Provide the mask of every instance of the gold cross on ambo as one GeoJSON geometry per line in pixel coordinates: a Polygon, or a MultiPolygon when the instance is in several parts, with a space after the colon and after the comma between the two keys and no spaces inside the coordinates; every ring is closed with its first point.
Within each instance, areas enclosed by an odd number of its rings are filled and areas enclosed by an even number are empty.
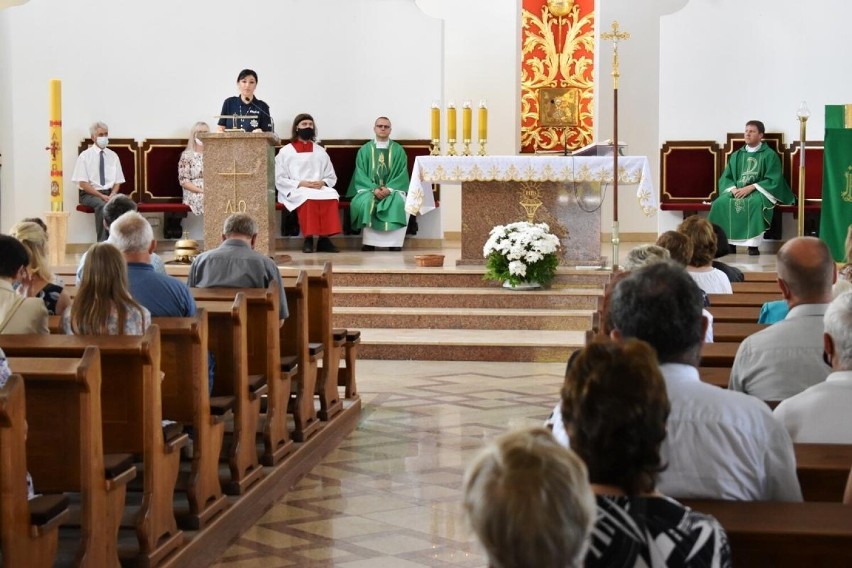
{"type": "Polygon", "coordinates": [[[238,199],[237,190],[237,176],[249,176],[253,174],[253,172],[237,172],[236,158],[233,161],[233,170],[229,172],[219,172],[219,175],[227,176],[231,176],[233,181],[233,199],[229,199],[226,205],[226,213],[245,213],[247,209],[246,201],[238,199]]]}
{"type": "Polygon", "coordinates": [[[618,41],[630,39],[630,34],[619,30],[619,25],[617,21],[613,21],[612,23],[610,32],[603,32],[600,36],[603,41],[613,41],[613,66],[611,75],[612,75],[614,83],[614,89],[618,89],[619,70],[618,49],[618,41]]]}

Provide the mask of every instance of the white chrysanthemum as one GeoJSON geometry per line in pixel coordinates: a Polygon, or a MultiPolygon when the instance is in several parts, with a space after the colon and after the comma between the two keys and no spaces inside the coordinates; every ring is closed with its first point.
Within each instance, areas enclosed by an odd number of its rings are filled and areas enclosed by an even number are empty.
{"type": "Polygon", "coordinates": [[[525,259],[528,264],[532,264],[541,260],[544,256],[539,252],[535,250],[530,250],[525,254],[525,259]]]}
{"type": "Polygon", "coordinates": [[[526,275],[527,266],[522,262],[518,261],[510,262],[508,267],[510,274],[522,277],[526,275]]]}

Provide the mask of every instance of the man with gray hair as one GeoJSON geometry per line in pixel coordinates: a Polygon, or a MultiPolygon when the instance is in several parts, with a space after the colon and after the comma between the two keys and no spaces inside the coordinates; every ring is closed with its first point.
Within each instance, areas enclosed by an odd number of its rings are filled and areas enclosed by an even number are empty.
{"type": "Polygon", "coordinates": [[[155,272],[151,263],[151,255],[156,245],[151,227],[147,220],[137,212],[131,211],[122,215],[111,225],[110,240],[122,253],[127,263],[129,284],[132,297],[151,312],[152,317],[186,317],[196,314],[196,306],[187,286],[176,278],[155,272]]]}
{"type": "MultiPolygon", "coordinates": [[[[122,215],[129,211],[137,211],[137,205],[127,196],[123,194],[115,194],[104,205],[102,210],[103,218],[102,224],[109,234],[110,225],[122,215]]],[[[165,275],[166,273],[164,262],[161,257],[153,251],[150,256],[150,262],[155,272],[165,275]]],[[[84,265],[88,250],[81,255],[76,273],[76,286],[80,285],[84,265]]],[[[108,236],[107,242],[114,244],[108,236]]]]}
{"type": "Polygon", "coordinates": [[[767,401],[785,400],[826,379],[831,368],[823,362],[823,317],[832,298],[832,285],[836,279],[836,267],[825,242],[813,237],[799,237],[789,240],[779,251],[777,257],[778,284],[790,310],[786,318],[748,337],[740,344],[732,367],[729,385],[729,389],[747,393],[767,401]]]}
{"type": "Polygon", "coordinates": [[[825,380],[782,402],[775,410],[775,417],[784,425],[794,442],[811,443],[848,444],[852,443],[852,393],[852,290],[839,296],[829,305],[824,317],[824,348],[826,360],[830,362],[832,371],[825,380]]]}
{"type": "Polygon", "coordinates": [[[107,233],[103,223],[103,207],[110,197],[118,193],[120,186],[125,180],[118,155],[107,147],[109,143],[108,134],[108,126],[102,122],[96,122],[90,126],[90,134],[93,144],[79,155],[72,176],[72,181],[77,182],[79,190],[79,204],[94,208],[97,242],[107,239],[107,233]]]}
{"type": "Polygon", "coordinates": [[[277,266],[272,259],[253,250],[257,235],[257,227],[255,222],[248,214],[236,213],[226,218],[223,229],[222,242],[219,247],[207,251],[196,257],[191,266],[188,281],[189,287],[266,288],[274,281],[278,284],[280,301],[279,318],[282,325],[288,314],[288,308],[281,276],[277,266]]]}

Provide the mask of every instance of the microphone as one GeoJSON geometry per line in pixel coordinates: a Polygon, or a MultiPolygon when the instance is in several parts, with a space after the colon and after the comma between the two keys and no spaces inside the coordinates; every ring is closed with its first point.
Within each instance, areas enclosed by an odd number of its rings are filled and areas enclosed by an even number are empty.
{"type": "Polygon", "coordinates": [[[273,134],[275,130],[274,120],[270,114],[262,109],[262,108],[255,104],[254,99],[248,104],[252,107],[258,110],[258,111],[266,116],[270,119],[270,124],[273,134]]]}

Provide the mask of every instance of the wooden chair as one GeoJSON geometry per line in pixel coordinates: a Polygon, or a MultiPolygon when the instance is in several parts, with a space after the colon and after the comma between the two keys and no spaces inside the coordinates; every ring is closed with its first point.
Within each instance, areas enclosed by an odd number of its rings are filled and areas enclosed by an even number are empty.
{"type": "Polygon", "coordinates": [[[151,325],[143,336],[54,336],[0,335],[0,346],[8,357],[47,357],[80,358],[90,345],[100,349],[102,375],[101,400],[104,453],[129,453],[143,456],[143,493],[141,506],[135,517],[135,529],[140,548],[138,561],[146,565],[157,565],[183,544],[183,533],[177,527],[173,507],[173,496],[180,463],[180,448],[188,442],[188,435],[178,432],[166,434],[162,424],[160,356],[160,333],[157,325],[151,325]]]}
{"type": "Polygon", "coordinates": [[[81,358],[9,358],[9,365],[24,378],[27,390],[28,440],[28,466],[38,492],[54,493],[73,492],[80,494],[80,543],[75,561],[76,566],[98,567],[119,566],[117,538],[125,500],[127,483],[137,475],[131,454],[104,455],[101,401],[101,361],[98,347],[85,348],[81,358]]]}
{"type": "Polygon", "coordinates": [[[152,320],[160,327],[162,352],[161,366],[164,376],[162,383],[163,417],[193,427],[193,449],[190,475],[186,485],[189,508],[188,515],[178,517],[179,521],[188,528],[196,530],[204,528],[217,514],[227,508],[228,503],[221,489],[218,466],[224,438],[224,418],[233,411],[234,397],[221,397],[211,406],[208,384],[208,319],[206,310],[201,307],[193,317],[157,317],[152,320]]]}
{"type": "Polygon", "coordinates": [[[248,372],[250,376],[265,376],[268,387],[266,410],[266,417],[263,428],[264,452],[261,460],[264,465],[274,465],[293,451],[294,446],[289,436],[287,426],[287,402],[291,389],[292,378],[297,368],[282,370],[280,363],[279,306],[279,295],[277,283],[273,282],[265,289],[203,288],[191,288],[192,296],[199,301],[232,301],[239,290],[247,299],[247,344],[248,372]]]}
{"type": "Polygon", "coordinates": [[[261,396],[267,392],[265,377],[249,382],[247,343],[247,301],[244,292],[238,292],[232,301],[197,301],[197,307],[207,309],[209,322],[209,348],[213,355],[215,362],[214,396],[233,396],[235,400],[233,438],[228,454],[231,479],[225,486],[225,493],[236,495],[242,494],[264,475],[259,462],[255,439],[259,417],[261,396]]]}
{"type": "Polygon", "coordinates": [[[323,355],[324,349],[322,343],[311,343],[309,337],[308,277],[306,271],[300,271],[295,278],[284,279],[289,316],[279,331],[280,337],[280,363],[283,369],[298,366],[292,384],[292,390],[295,397],[293,403],[294,427],[293,438],[299,442],[303,442],[316,432],[320,425],[313,401],[317,378],[319,358],[323,355]]]}
{"type": "Polygon", "coordinates": [[[23,379],[14,373],[8,379],[6,384],[0,391],[0,543],[3,565],[12,568],[40,568],[53,566],[58,546],[58,527],[68,516],[68,499],[61,496],[46,496],[27,502],[26,410],[23,379]]]}
{"type": "Polygon", "coordinates": [[[323,344],[323,364],[316,387],[316,392],[320,398],[320,409],[318,414],[321,420],[328,421],[343,409],[338,388],[338,375],[342,352],[346,339],[346,330],[334,330],[332,323],[332,262],[326,262],[320,274],[308,276],[309,326],[310,341],[323,344]]]}

